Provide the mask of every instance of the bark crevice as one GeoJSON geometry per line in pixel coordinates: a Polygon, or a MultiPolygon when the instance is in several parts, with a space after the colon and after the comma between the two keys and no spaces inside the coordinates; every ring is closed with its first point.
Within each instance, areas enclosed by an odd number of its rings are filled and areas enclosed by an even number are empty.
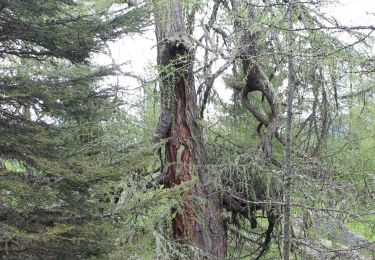
{"type": "Polygon", "coordinates": [[[194,82],[193,68],[194,52],[185,28],[183,24],[183,15],[180,1],[174,0],[168,0],[165,7],[157,9],[156,18],[156,30],[158,55],[157,59],[160,70],[161,114],[155,132],[155,141],[166,140],[163,162],[164,168],[161,173],[161,180],[167,188],[173,188],[189,181],[194,181],[193,187],[183,195],[183,200],[180,210],[173,209],[174,218],[172,222],[173,230],[173,236],[176,241],[197,246],[203,251],[207,258],[221,259],[225,257],[226,251],[226,236],[223,221],[220,216],[222,204],[219,194],[215,189],[211,175],[206,166],[206,154],[201,137],[200,130],[195,122],[198,117],[197,103],[194,82]]]}

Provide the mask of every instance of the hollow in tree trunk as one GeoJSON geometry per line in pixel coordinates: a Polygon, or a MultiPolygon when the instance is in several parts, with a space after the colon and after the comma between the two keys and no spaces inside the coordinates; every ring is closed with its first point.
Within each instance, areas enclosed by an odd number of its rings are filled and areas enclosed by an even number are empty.
{"type": "Polygon", "coordinates": [[[156,1],[155,10],[157,45],[158,56],[157,61],[160,68],[161,113],[156,131],[156,139],[166,139],[164,165],[163,173],[165,177],[163,182],[168,189],[192,180],[194,184],[190,191],[184,194],[181,210],[176,211],[173,221],[173,237],[179,242],[197,246],[204,251],[208,258],[222,259],[226,253],[226,235],[223,221],[220,216],[222,205],[220,194],[214,189],[212,176],[206,166],[206,153],[201,140],[200,130],[196,123],[197,115],[197,105],[193,71],[194,56],[184,24],[181,3],[177,0],[168,0],[164,1],[156,1]]]}

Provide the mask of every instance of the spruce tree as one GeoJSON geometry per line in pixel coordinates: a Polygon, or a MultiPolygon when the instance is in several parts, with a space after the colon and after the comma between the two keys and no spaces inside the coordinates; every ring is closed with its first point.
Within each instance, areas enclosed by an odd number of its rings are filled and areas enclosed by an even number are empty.
{"type": "Polygon", "coordinates": [[[114,99],[114,88],[101,82],[102,77],[117,74],[117,66],[96,66],[90,62],[93,55],[103,50],[106,42],[113,40],[124,34],[139,31],[144,25],[143,21],[148,15],[144,7],[125,6],[121,10],[113,11],[109,8],[116,1],[89,1],[55,0],[47,1],[33,0],[29,1],[7,0],[0,2],[0,137],[0,240],[1,246],[0,255],[21,259],[26,258],[70,258],[79,256],[96,255],[111,247],[99,237],[109,237],[104,235],[108,223],[102,220],[103,216],[98,194],[95,189],[107,180],[117,176],[102,169],[97,161],[100,157],[100,139],[103,135],[105,123],[113,114],[116,103],[114,99]]]}

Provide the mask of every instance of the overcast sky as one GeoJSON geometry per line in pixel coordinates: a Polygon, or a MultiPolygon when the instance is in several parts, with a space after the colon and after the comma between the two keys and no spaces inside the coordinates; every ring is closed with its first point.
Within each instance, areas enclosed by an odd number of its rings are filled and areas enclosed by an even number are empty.
{"type": "MultiPolygon", "coordinates": [[[[155,35],[151,28],[148,33],[141,35],[128,36],[109,44],[113,59],[119,64],[127,62],[129,63],[124,67],[124,71],[131,71],[139,75],[144,76],[148,75],[152,72],[151,68],[156,62],[156,56],[155,35]]],[[[327,14],[334,16],[344,25],[375,25],[375,0],[341,0],[339,4],[327,8],[327,14]]],[[[118,79],[120,85],[132,89],[136,88],[139,84],[134,80],[126,79],[122,77],[118,79]]],[[[217,82],[219,86],[218,92],[221,98],[227,101],[231,93],[231,91],[224,88],[220,82],[217,82]]],[[[112,61],[102,55],[95,57],[95,61],[100,64],[110,63],[112,61]]],[[[136,91],[129,91],[129,94],[136,94],[136,91]]],[[[106,79],[110,81],[116,81],[116,79],[106,79]]]]}

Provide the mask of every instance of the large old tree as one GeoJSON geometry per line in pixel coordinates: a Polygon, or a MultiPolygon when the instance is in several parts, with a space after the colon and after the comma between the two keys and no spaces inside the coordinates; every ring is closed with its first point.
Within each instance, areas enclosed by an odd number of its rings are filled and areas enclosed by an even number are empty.
{"type": "Polygon", "coordinates": [[[326,4],[333,1],[239,0],[60,0],[40,1],[0,0],[0,259],[79,259],[261,259],[317,258],[356,259],[374,255],[373,235],[374,163],[374,42],[372,25],[347,26],[328,15],[326,4]],[[116,60],[117,47],[119,59],[134,51],[134,59],[118,66],[95,66],[91,59],[98,53],[114,54],[111,61],[116,60]],[[151,57],[153,66],[146,68],[145,59],[136,52],[148,43],[157,58],[151,57]],[[120,44],[110,42],[125,34],[120,44]],[[366,238],[357,236],[353,231],[364,234],[366,238]],[[135,68],[140,62],[141,72],[135,68]]]}
{"type": "MultiPolygon", "coordinates": [[[[173,209],[173,234],[175,241],[195,245],[207,253],[220,258],[227,254],[228,238],[238,237],[238,242],[250,245],[252,258],[261,258],[269,248],[272,238],[278,231],[282,211],[287,209],[283,203],[282,179],[287,180],[284,192],[290,189],[291,151],[295,160],[308,160],[300,164],[310,164],[311,156],[316,154],[327,136],[330,122],[327,97],[330,92],[338,107],[336,65],[332,65],[330,49],[335,48],[344,55],[352,55],[344,51],[352,45],[345,46],[341,40],[329,34],[330,29],[342,30],[351,35],[354,29],[373,30],[372,26],[352,28],[338,25],[326,26],[328,32],[323,30],[324,26],[318,18],[326,18],[313,8],[319,8],[319,4],[292,3],[287,1],[213,1],[205,14],[194,16],[196,10],[194,4],[177,1],[156,1],[155,9],[159,78],[161,94],[161,112],[156,131],[155,141],[165,140],[165,146],[163,151],[161,180],[167,188],[191,186],[183,195],[182,207],[173,209]],[[236,166],[223,166],[214,176],[207,165],[222,162],[226,157],[207,158],[195,110],[199,109],[201,119],[209,101],[223,102],[215,98],[213,83],[224,72],[229,73],[224,76],[226,86],[234,90],[233,101],[236,111],[226,111],[227,107],[223,106],[224,111],[234,117],[243,115],[244,108],[249,112],[252,119],[250,125],[259,143],[249,150],[240,150],[243,154],[236,156],[236,166]],[[292,146],[298,142],[303,146],[306,142],[297,138],[309,122],[316,133],[309,133],[308,148],[304,151],[292,146]],[[291,119],[296,114],[309,112],[311,108],[314,113],[306,118],[299,117],[300,126],[291,119]],[[202,37],[195,39],[193,25],[199,20],[202,30],[202,37]],[[311,93],[315,100],[312,105],[300,96],[302,92],[311,93]],[[267,218],[267,223],[260,234],[250,232],[249,228],[257,230],[262,224],[261,218],[267,218]],[[298,96],[298,105],[291,106],[293,90],[298,96]],[[219,213],[224,209],[230,212],[230,217],[223,220],[219,213]],[[286,117],[282,117],[286,106],[288,111],[288,127],[285,133],[286,117]],[[212,64],[216,62],[223,64],[214,73],[212,64]],[[291,145],[289,140],[293,130],[298,132],[291,145]],[[288,100],[286,100],[286,80],[289,85],[288,100]],[[288,178],[282,176],[284,164],[288,178]],[[200,83],[195,90],[194,79],[200,83]],[[297,55],[295,48],[303,49],[297,55]],[[244,107],[239,111],[236,103],[244,107]],[[202,68],[198,66],[199,60],[203,63],[202,68]],[[198,56],[195,50],[202,50],[198,56]],[[287,157],[282,154],[285,148],[287,157]],[[231,66],[232,73],[227,72],[231,66]],[[321,115],[317,117],[317,109],[321,115]]],[[[227,154],[228,158],[240,146],[228,140],[226,145],[234,145],[227,154]]],[[[290,218],[287,211],[285,238],[289,234],[290,218]]],[[[285,240],[285,257],[289,258],[289,242],[285,240]]],[[[225,138],[215,133],[216,138],[225,138]]],[[[291,247],[298,247],[294,241],[291,247]]],[[[307,246],[300,246],[301,251],[307,246]]],[[[234,256],[242,254],[230,253],[234,256]]]]}
{"type": "Polygon", "coordinates": [[[197,99],[193,71],[194,53],[185,23],[181,2],[177,0],[170,0],[166,1],[157,1],[155,5],[157,47],[158,53],[157,62],[160,67],[161,106],[162,110],[156,132],[157,140],[166,139],[165,154],[162,172],[166,187],[171,188],[190,181],[192,187],[183,197],[181,209],[176,211],[173,221],[173,236],[182,243],[193,244],[204,250],[204,255],[220,258],[224,258],[226,251],[226,237],[223,221],[220,214],[221,210],[221,200],[220,195],[215,189],[212,176],[206,167],[206,154],[197,120],[197,99]]]}

